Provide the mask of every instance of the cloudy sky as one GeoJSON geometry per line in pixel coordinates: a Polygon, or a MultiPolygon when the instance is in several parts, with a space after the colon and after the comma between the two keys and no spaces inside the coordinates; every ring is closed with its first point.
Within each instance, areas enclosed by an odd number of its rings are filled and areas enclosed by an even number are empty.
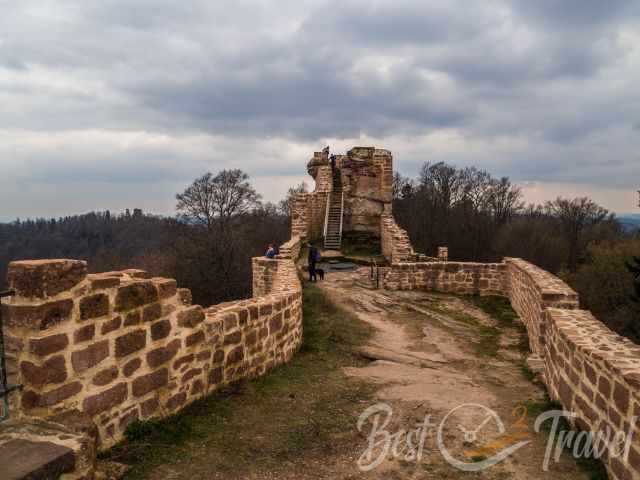
{"type": "Polygon", "coordinates": [[[305,165],[312,152],[330,144],[339,154],[353,145],[373,145],[393,150],[397,170],[413,176],[424,161],[447,161],[459,166],[476,165],[498,176],[507,175],[523,186],[529,200],[539,201],[559,195],[588,195],[613,211],[634,211],[640,180],[640,2],[625,0],[293,0],[76,0],[0,0],[0,219],[80,213],[94,209],[118,211],[136,206],[155,213],[173,213],[175,194],[204,172],[239,167],[251,174],[254,184],[267,200],[277,200],[290,185],[305,179],[305,165]]]}

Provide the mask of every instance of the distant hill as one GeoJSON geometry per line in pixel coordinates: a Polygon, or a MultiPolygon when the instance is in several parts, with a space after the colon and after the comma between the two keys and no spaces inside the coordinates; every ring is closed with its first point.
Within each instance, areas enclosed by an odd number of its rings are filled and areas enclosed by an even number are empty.
{"type": "Polygon", "coordinates": [[[618,219],[627,231],[631,231],[640,229],[640,214],[619,214],[618,219]]]}

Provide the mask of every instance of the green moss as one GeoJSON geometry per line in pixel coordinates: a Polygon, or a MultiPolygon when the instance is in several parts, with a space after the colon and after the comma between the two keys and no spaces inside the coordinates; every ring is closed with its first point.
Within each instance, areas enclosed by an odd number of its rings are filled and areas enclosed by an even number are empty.
{"type": "Polygon", "coordinates": [[[315,285],[306,285],[304,295],[304,340],[300,351],[289,364],[283,365],[261,378],[232,385],[194,403],[176,415],[160,421],[138,422],[128,427],[125,441],[103,454],[101,458],[122,462],[131,466],[127,479],[153,478],[153,469],[164,464],[171,464],[192,473],[193,477],[208,478],[217,472],[250,473],[260,471],[278,471],[302,456],[334,449],[357,441],[356,419],[362,402],[369,399],[373,390],[370,385],[345,377],[343,367],[362,365],[366,362],[353,352],[371,336],[371,329],[359,320],[332,304],[315,285]]]}

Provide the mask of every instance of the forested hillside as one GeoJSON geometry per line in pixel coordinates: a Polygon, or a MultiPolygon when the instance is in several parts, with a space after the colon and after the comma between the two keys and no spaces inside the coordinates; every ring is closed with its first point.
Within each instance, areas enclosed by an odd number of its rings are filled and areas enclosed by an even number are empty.
{"type": "Polygon", "coordinates": [[[251,186],[246,175],[238,170],[220,172],[217,176],[208,174],[195,181],[187,190],[177,196],[177,217],[171,218],[149,215],[137,209],[116,215],[107,212],[96,212],[57,219],[44,219],[21,221],[0,225],[0,279],[5,282],[7,263],[19,259],[70,258],[87,260],[90,272],[98,272],[129,268],[143,268],[153,275],[176,278],[180,285],[191,289],[195,303],[209,305],[235,298],[248,297],[251,293],[251,270],[250,257],[265,253],[268,243],[280,244],[289,238],[289,220],[286,214],[286,200],[279,206],[261,202],[259,196],[251,186]]]}

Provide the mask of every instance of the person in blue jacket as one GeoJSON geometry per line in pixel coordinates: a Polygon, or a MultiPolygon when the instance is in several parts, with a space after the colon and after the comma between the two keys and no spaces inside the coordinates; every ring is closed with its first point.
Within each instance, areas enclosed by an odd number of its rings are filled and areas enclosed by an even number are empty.
{"type": "Polygon", "coordinates": [[[274,244],[269,244],[267,251],[265,255],[267,258],[274,259],[276,256],[276,251],[273,245],[274,244]]]}

